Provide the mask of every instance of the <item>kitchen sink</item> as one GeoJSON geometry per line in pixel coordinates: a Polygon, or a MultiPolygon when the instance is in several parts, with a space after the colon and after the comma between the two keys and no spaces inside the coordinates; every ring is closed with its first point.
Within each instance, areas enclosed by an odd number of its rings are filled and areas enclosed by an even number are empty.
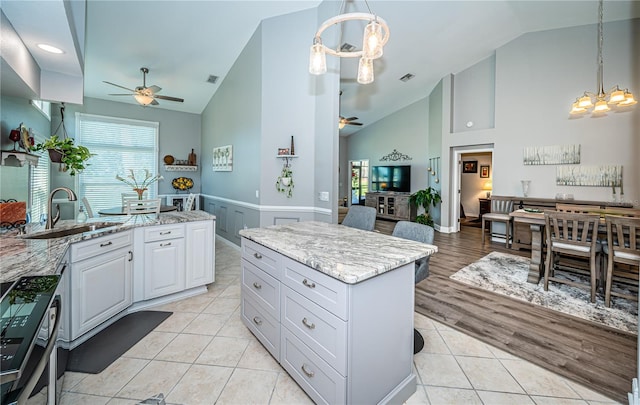
{"type": "Polygon", "coordinates": [[[99,223],[93,223],[66,229],[55,230],[51,230],[38,233],[30,235],[23,236],[24,239],[51,239],[75,235],[80,233],[89,232],[111,227],[114,227],[122,223],[106,222],[101,222],[99,223]]]}

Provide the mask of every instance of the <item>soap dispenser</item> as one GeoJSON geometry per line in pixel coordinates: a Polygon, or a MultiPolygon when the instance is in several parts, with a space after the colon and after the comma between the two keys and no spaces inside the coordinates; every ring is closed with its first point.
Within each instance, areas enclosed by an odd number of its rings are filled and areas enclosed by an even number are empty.
{"type": "Polygon", "coordinates": [[[79,208],[79,212],[76,219],[78,223],[83,223],[87,221],[87,217],[88,218],[83,206],[80,206],[79,208]]]}

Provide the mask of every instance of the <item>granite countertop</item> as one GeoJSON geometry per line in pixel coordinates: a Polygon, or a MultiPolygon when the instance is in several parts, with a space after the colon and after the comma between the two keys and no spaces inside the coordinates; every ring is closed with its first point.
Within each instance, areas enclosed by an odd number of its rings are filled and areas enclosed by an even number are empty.
{"type": "Polygon", "coordinates": [[[299,222],[283,225],[241,230],[240,235],[332,277],[349,284],[354,284],[438,252],[436,246],[390,236],[376,232],[365,231],[340,225],[312,221],[310,222],[299,222]]]}
{"type": "Polygon", "coordinates": [[[199,221],[204,220],[214,220],[215,216],[203,211],[172,212],[158,214],[99,217],[89,219],[86,223],[79,223],[74,220],[61,220],[55,225],[54,230],[62,230],[93,223],[105,223],[112,222],[114,226],[69,236],[51,239],[26,239],[25,236],[42,233],[45,227],[37,223],[26,225],[26,235],[18,235],[16,230],[0,234],[0,282],[10,282],[24,276],[31,276],[55,274],[58,266],[63,258],[69,244],[139,227],[199,221]]]}

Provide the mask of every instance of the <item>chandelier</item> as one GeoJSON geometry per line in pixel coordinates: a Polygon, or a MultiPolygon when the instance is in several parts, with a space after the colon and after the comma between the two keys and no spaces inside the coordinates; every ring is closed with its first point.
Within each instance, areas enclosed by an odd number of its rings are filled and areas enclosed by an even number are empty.
{"type": "Polygon", "coordinates": [[[585,91],[583,95],[577,98],[573,104],[570,114],[575,115],[580,115],[590,112],[595,116],[600,116],[611,110],[611,105],[615,108],[622,108],[638,104],[632,93],[627,89],[621,90],[618,85],[614,86],[607,92],[604,91],[603,77],[603,59],[602,55],[603,39],[603,0],[599,0],[598,30],[598,61],[597,84],[597,93],[585,91]]]}
{"type": "Polygon", "coordinates": [[[324,22],[316,32],[310,51],[309,73],[319,75],[326,73],[327,69],[326,62],[326,53],[338,57],[360,57],[357,78],[357,82],[361,84],[368,84],[374,82],[373,60],[380,58],[383,54],[383,47],[388,42],[389,36],[389,29],[385,21],[381,18],[371,13],[370,8],[368,13],[351,13],[341,14],[331,18],[324,22]],[[354,52],[343,51],[339,49],[335,50],[329,48],[323,45],[321,36],[323,32],[331,26],[353,20],[362,20],[369,21],[364,30],[362,45],[362,50],[354,52]]]}

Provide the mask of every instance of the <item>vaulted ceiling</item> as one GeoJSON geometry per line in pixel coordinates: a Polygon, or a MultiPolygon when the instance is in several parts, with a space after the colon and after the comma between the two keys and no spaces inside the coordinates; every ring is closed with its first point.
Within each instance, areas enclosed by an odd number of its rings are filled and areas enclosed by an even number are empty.
{"type": "MultiPolygon", "coordinates": [[[[141,66],[150,67],[146,85],[156,84],[163,88],[160,94],[186,98],[184,103],[163,102],[155,107],[198,114],[202,112],[262,19],[317,7],[320,1],[220,1],[212,0],[190,1],[126,1],[86,0],[86,31],[80,28],[84,16],[66,12],[63,0],[1,0],[2,9],[41,68],[84,78],[84,96],[135,104],[132,97],[108,96],[121,91],[103,83],[104,79],[132,89],[142,83],[141,66]],[[34,46],[40,42],[57,44],[67,52],[62,57],[46,54],[34,46]],[[77,35],[85,47],[74,45],[68,38],[77,35]],[[210,74],[220,77],[214,85],[206,82],[210,74]]],[[[490,1],[370,1],[371,10],[386,20],[392,35],[381,61],[376,65],[375,82],[369,85],[358,85],[355,80],[357,60],[342,59],[341,80],[341,116],[356,116],[366,125],[426,96],[444,75],[460,71],[491,55],[496,49],[524,33],[593,23],[597,22],[598,1],[525,1],[494,0],[490,1]],[[407,73],[415,74],[415,78],[405,83],[398,79],[407,73]]],[[[640,1],[605,1],[604,21],[640,18],[640,1]]],[[[363,24],[348,23],[343,26],[342,42],[348,42],[360,47],[363,24]]],[[[348,1],[343,7],[340,2],[331,2],[339,14],[341,7],[347,12],[367,12],[364,1],[348,1]]],[[[362,127],[348,127],[342,133],[351,133],[362,127]]],[[[16,80],[3,72],[2,80],[16,80]]],[[[596,34],[594,29],[594,70],[595,66],[596,34]]],[[[69,5],[79,0],[66,0],[69,5]]]]}

